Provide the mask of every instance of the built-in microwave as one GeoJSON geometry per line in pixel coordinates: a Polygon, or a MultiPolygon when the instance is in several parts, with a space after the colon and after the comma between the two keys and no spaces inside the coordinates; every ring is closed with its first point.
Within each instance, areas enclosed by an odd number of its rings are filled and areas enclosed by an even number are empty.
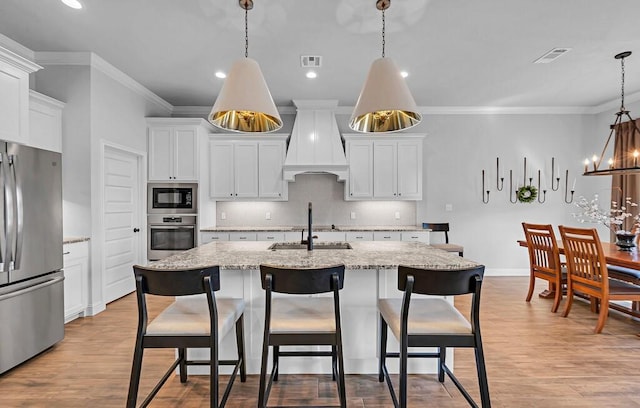
{"type": "Polygon", "coordinates": [[[148,183],[148,214],[197,214],[197,184],[193,183],[148,183]]]}

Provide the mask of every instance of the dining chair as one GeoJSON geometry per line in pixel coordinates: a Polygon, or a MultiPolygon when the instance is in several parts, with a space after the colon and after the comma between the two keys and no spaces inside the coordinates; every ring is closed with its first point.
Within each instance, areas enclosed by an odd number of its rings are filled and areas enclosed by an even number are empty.
{"type": "Polygon", "coordinates": [[[526,239],[529,257],[530,271],[529,287],[526,299],[527,303],[531,300],[535,287],[536,278],[542,279],[548,281],[553,287],[555,291],[554,300],[551,309],[553,313],[557,312],[560,303],[562,298],[563,288],[567,281],[567,277],[566,266],[561,263],[560,259],[558,243],[551,224],[534,224],[522,222],[522,224],[526,239]]]}
{"type": "Polygon", "coordinates": [[[243,299],[216,299],[215,292],[220,289],[220,275],[218,266],[175,270],[157,269],[134,265],[134,270],[138,311],[138,326],[127,403],[127,408],[135,408],[142,369],[143,356],[145,348],[175,348],[178,352],[177,358],[148,395],[140,406],[145,408],[178,367],[181,384],[187,382],[187,365],[208,365],[210,369],[210,407],[224,407],[238,372],[242,382],[246,382],[245,355],[243,329],[244,303],[243,299]],[[218,360],[218,341],[235,327],[237,348],[237,360],[218,360]],[[178,298],[149,323],[146,295],[174,296],[178,298]],[[218,365],[230,365],[234,366],[225,391],[218,406],[218,365]],[[187,348],[208,348],[210,353],[210,360],[189,360],[187,356],[187,348]],[[202,297],[179,298],[199,294],[206,294],[206,299],[202,297]]]}
{"type": "Polygon", "coordinates": [[[379,353],[379,382],[386,381],[395,407],[406,408],[408,397],[408,358],[438,358],[438,381],[444,383],[446,373],[472,407],[478,406],[446,363],[446,351],[448,347],[474,348],[482,407],[487,408],[491,406],[480,329],[480,298],[484,269],[482,265],[466,269],[425,269],[399,265],[398,270],[398,289],[404,292],[402,298],[384,298],[377,300],[380,317],[379,353]],[[454,296],[472,294],[470,317],[470,322],[447,300],[440,298],[423,298],[413,299],[413,294],[441,296],[454,296]],[[399,395],[397,397],[386,366],[386,358],[399,358],[399,395]],[[387,335],[389,327],[400,344],[399,353],[387,352],[387,335]],[[437,347],[437,352],[409,352],[408,347],[437,347]]]}
{"type": "Polygon", "coordinates": [[[266,292],[265,307],[265,320],[258,402],[258,407],[263,408],[267,406],[270,391],[273,381],[278,381],[279,363],[280,357],[310,357],[325,356],[332,358],[332,379],[336,380],[340,407],[346,408],[345,380],[342,342],[339,291],[343,288],[345,265],[339,265],[321,268],[311,268],[305,269],[260,265],[262,287],[266,292]],[[331,346],[331,351],[283,351],[280,347],[293,345],[320,345],[331,346]],[[270,345],[273,350],[273,363],[270,375],[267,382],[267,366],[270,345]],[[333,297],[309,297],[310,294],[332,293],[333,297]],[[272,293],[282,293],[294,296],[281,296],[274,298],[272,293]]]}
{"type": "Polygon", "coordinates": [[[559,228],[563,243],[568,270],[567,279],[567,298],[564,311],[562,316],[566,318],[571,310],[574,292],[583,293],[596,301],[596,309],[599,313],[598,320],[594,331],[599,334],[604,327],[608,314],[610,301],[621,300],[632,301],[640,301],[640,287],[620,280],[610,278],[602,245],[596,229],[588,229],[560,226],[559,228]]]}
{"type": "Polygon", "coordinates": [[[439,243],[429,244],[432,246],[444,250],[448,252],[453,252],[458,253],[459,257],[463,257],[464,247],[460,245],[456,244],[449,243],[449,238],[448,233],[450,229],[449,227],[449,223],[423,223],[423,229],[428,229],[434,232],[444,232],[445,242],[443,243],[439,243]]]}

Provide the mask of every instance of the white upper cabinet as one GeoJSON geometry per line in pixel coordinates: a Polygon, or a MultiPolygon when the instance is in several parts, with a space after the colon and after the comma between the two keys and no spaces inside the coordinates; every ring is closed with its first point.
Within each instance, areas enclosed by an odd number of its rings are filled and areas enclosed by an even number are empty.
{"type": "Polygon", "coordinates": [[[422,200],[422,147],[424,135],[420,134],[395,134],[391,136],[375,136],[363,134],[344,134],[349,165],[349,178],[346,186],[345,195],[345,200],[422,200]]]}
{"type": "Polygon", "coordinates": [[[29,144],[29,74],[42,68],[34,63],[0,46],[0,140],[29,144]]]}
{"type": "Polygon", "coordinates": [[[62,152],[62,112],[64,107],[64,103],[34,91],[30,91],[29,114],[29,145],[34,147],[57,152],[62,152]]]}
{"type": "Polygon", "coordinates": [[[252,200],[256,199],[278,201],[287,200],[287,184],[283,180],[282,168],[284,163],[287,135],[279,134],[263,135],[259,136],[242,134],[211,134],[209,141],[210,172],[209,176],[210,190],[210,197],[217,200],[252,200]]]}
{"type": "Polygon", "coordinates": [[[255,142],[246,142],[242,141],[234,143],[234,160],[235,190],[234,197],[239,198],[258,198],[258,144],[255,142]]]}
{"type": "Polygon", "coordinates": [[[284,199],[283,195],[285,192],[284,188],[283,171],[282,166],[285,160],[286,150],[285,144],[280,141],[266,141],[259,143],[259,196],[263,198],[284,199]]]}
{"type": "Polygon", "coordinates": [[[198,181],[199,177],[198,168],[198,141],[201,136],[206,134],[212,129],[210,125],[202,119],[178,118],[151,118],[147,119],[148,127],[148,141],[149,163],[148,180],[153,181],[198,181]]]}
{"type": "Polygon", "coordinates": [[[346,154],[349,165],[349,175],[346,187],[345,199],[350,200],[371,198],[373,194],[373,142],[365,140],[346,140],[346,154]]]}

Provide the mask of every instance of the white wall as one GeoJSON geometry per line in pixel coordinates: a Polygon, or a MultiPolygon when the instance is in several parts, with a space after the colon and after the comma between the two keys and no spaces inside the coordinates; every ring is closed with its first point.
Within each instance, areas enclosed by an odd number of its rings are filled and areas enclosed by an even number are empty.
{"type": "Polygon", "coordinates": [[[364,225],[388,226],[401,225],[415,225],[416,215],[416,201],[344,201],[344,194],[345,182],[337,182],[337,176],[329,174],[300,174],[295,177],[295,182],[289,183],[288,202],[217,202],[217,226],[296,226],[306,226],[308,202],[313,202],[313,219],[314,225],[328,226],[332,224],[345,226],[364,225]],[[270,213],[272,220],[265,220],[266,211],[270,213]],[[225,220],[220,219],[223,212],[227,215],[225,220]],[[355,213],[357,219],[351,219],[351,212],[355,213]],[[397,211],[400,215],[400,219],[394,219],[397,211]]]}
{"type": "Polygon", "coordinates": [[[33,74],[34,90],[61,101],[65,102],[62,124],[63,214],[63,230],[65,236],[91,236],[91,177],[90,168],[91,158],[89,154],[91,142],[90,74],[90,66],[65,66],[51,65],[33,74]]]}
{"type": "MultiPolygon", "coordinates": [[[[103,295],[102,236],[101,176],[102,150],[105,143],[120,146],[146,156],[147,145],[145,116],[169,116],[169,111],[110,75],[105,74],[104,67],[109,65],[102,62],[97,67],[93,63],[103,61],[94,55],[88,55],[82,63],[64,64],[47,65],[35,75],[34,86],[37,91],[66,103],[63,113],[63,235],[68,236],[85,236],[91,239],[89,314],[99,313],[105,307],[103,295]]],[[[142,182],[146,183],[146,159],[142,164],[144,170],[142,182]]],[[[145,231],[146,222],[143,211],[141,230],[145,231]]],[[[143,238],[142,252],[146,242],[143,238]]],[[[111,72],[118,72],[111,67],[111,72]]]]}

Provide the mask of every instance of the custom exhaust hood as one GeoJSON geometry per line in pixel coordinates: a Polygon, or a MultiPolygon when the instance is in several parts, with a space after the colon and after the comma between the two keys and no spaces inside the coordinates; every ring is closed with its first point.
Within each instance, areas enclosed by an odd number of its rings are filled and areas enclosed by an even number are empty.
{"type": "Polygon", "coordinates": [[[338,130],[335,113],[338,104],[338,100],[292,100],[298,111],[297,112],[283,169],[283,173],[285,181],[294,181],[296,175],[302,173],[329,173],[337,175],[339,181],[345,181],[348,175],[348,167],[340,134],[338,130]]]}

